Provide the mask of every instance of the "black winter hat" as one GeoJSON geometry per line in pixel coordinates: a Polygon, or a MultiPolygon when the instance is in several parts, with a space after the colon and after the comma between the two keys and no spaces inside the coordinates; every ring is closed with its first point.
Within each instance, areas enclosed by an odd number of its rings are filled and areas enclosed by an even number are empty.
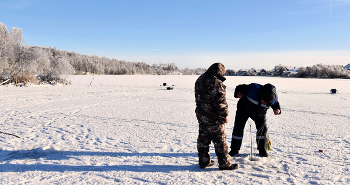
{"type": "Polygon", "coordinates": [[[271,104],[275,98],[275,94],[271,93],[263,93],[261,96],[261,97],[266,103],[267,104],[271,104]]]}
{"type": "Polygon", "coordinates": [[[260,94],[261,92],[261,96],[260,97],[265,101],[267,105],[271,105],[271,104],[276,97],[276,89],[273,85],[268,83],[269,84],[265,84],[262,88],[260,94]]]}

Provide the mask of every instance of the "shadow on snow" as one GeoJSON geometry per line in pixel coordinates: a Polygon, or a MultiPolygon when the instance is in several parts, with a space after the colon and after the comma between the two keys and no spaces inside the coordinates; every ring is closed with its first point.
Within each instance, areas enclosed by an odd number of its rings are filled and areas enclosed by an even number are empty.
{"type": "Polygon", "coordinates": [[[14,160],[34,160],[38,159],[53,160],[66,160],[80,156],[89,156],[93,157],[98,156],[123,157],[158,157],[158,156],[167,158],[188,157],[197,157],[197,153],[129,153],[107,152],[100,152],[78,151],[59,151],[51,149],[52,150],[43,150],[41,147],[36,149],[28,150],[10,151],[0,150],[0,162],[4,163],[0,165],[0,172],[14,172],[37,171],[55,171],[59,172],[72,171],[120,171],[143,172],[161,172],[184,171],[206,171],[217,170],[216,168],[200,169],[198,164],[170,165],[154,165],[150,164],[134,165],[122,165],[90,166],[88,165],[84,166],[45,164],[40,163],[34,164],[11,164],[10,162],[14,160]]]}

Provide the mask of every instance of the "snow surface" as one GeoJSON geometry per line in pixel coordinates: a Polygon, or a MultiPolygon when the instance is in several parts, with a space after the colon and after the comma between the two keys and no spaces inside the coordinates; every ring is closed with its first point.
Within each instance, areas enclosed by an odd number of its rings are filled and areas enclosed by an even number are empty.
{"type": "MultiPolygon", "coordinates": [[[[272,149],[268,158],[255,157],[256,161],[250,161],[250,138],[255,136],[256,131],[254,123],[249,119],[246,125],[242,148],[238,156],[231,159],[240,166],[236,171],[220,171],[217,165],[206,169],[200,169],[197,160],[196,142],[198,130],[198,124],[195,116],[194,83],[198,76],[69,76],[72,85],[17,87],[0,87],[0,131],[19,135],[20,139],[8,135],[0,134],[0,184],[169,184],[350,184],[350,129],[349,125],[350,115],[350,79],[310,79],[263,77],[247,77],[229,76],[224,83],[227,87],[227,97],[231,120],[226,126],[228,145],[230,143],[237,101],[233,95],[235,85],[254,82],[262,84],[271,83],[276,86],[282,108],[282,114],[276,117],[270,109],[267,114],[269,134],[272,141],[272,149]],[[174,90],[166,90],[163,83],[173,86],[174,90]],[[332,88],[338,89],[338,94],[329,94],[332,88]],[[252,123],[253,133],[248,128],[252,123]]],[[[211,155],[217,163],[213,145],[211,145],[211,155]]],[[[253,140],[254,152],[257,144],[253,140]]]]}

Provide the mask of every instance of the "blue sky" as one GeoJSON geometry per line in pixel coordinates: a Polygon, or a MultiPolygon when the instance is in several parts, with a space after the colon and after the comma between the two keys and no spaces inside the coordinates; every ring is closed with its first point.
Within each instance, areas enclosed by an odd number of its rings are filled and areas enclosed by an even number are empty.
{"type": "Polygon", "coordinates": [[[229,69],[252,68],[272,68],[279,64],[290,66],[308,66],[320,63],[345,65],[350,63],[350,0],[247,0],[243,1],[225,0],[105,0],[98,1],[82,0],[0,0],[0,22],[4,23],[10,31],[13,27],[22,29],[25,42],[29,45],[52,47],[59,49],[78,52],[82,54],[104,56],[121,60],[137,62],[143,61],[149,64],[168,63],[175,62],[179,68],[208,68],[212,63],[221,62],[229,69]]]}

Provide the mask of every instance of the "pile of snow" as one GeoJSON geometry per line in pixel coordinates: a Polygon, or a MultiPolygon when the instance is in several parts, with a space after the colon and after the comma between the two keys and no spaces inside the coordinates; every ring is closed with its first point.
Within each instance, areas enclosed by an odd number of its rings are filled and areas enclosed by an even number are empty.
{"type": "MultiPolygon", "coordinates": [[[[250,119],[247,123],[242,147],[239,156],[231,158],[233,162],[239,164],[239,169],[234,171],[220,171],[217,165],[203,170],[199,168],[196,147],[198,124],[195,116],[194,83],[198,76],[94,76],[71,76],[72,85],[62,86],[0,87],[1,106],[0,121],[0,131],[19,135],[20,139],[4,134],[0,134],[0,181],[4,184],[85,184],[89,183],[100,184],[350,184],[350,134],[349,120],[350,88],[348,79],[308,79],[257,77],[243,77],[229,76],[224,83],[227,87],[227,98],[230,114],[230,121],[226,126],[228,144],[230,145],[237,100],[233,95],[235,86],[244,83],[271,83],[276,86],[282,108],[282,115],[274,116],[271,110],[267,114],[269,135],[272,142],[272,149],[268,158],[253,156],[254,160],[250,160],[250,133],[254,138],[256,132],[254,124],[250,119]],[[177,85],[171,92],[162,85],[164,83],[177,85]],[[338,89],[338,94],[330,94],[330,89],[338,89]],[[250,123],[254,129],[251,134],[249,128],[250,123]]],[[[213,145],[211,145],[211,155],[217,163],[213,145]]],[[[254,150],[256,153],[256,145],[254,140],[254,150]]]]}

